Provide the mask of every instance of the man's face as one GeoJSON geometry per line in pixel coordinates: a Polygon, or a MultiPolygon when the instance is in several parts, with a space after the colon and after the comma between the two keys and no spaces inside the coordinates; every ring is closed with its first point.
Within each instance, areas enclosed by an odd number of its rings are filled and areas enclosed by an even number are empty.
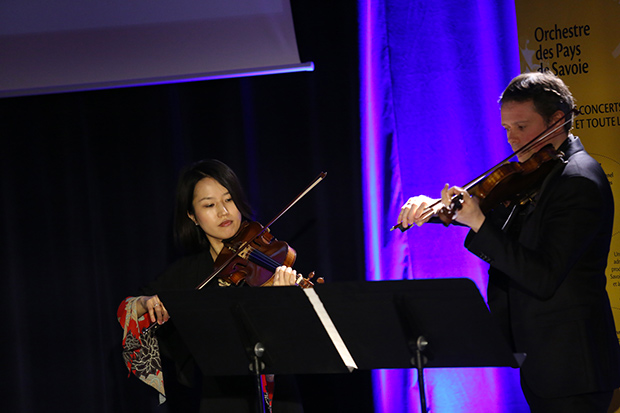
{"type": "MultiPolygon", "coordinates": [[[[507,140],[515,153],[548,128],[549,126],[542,116],[536,111],[533,101],[518,102],[512,101],[502,103],[501,112],[501,123],[507,133],[507,140]]],[[[560,145],[565,138],[563,126],[551,135],[548,139],[517,155],[519,161],[522,162],[530,158],[536,152],[549,143],[553,143],[556,148],[560,145]]]]}

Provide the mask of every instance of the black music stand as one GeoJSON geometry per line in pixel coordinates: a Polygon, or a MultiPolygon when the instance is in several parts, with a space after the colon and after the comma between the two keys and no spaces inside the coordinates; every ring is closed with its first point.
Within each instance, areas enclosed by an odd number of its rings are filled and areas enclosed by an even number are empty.
{"type": "MultiPolygon", "coordinates": [[[[337,283],[318,285],[314,288],[359,370],[417,367],[422,411],[426,413],[426,406],[423,369],[427,367],[463,367],[520,366],[495,324],[475,284],[467,279],[420,280],[337,283]]],[[[264,412],[260,374],[322,374],[350,372],[302,289],[295,287],[275,287],[271,288],[221,288],[184,292],[168,292],[159,294],[171,315],[173,321],[204,374],[225,376],[254,374],[257,379],[257,396],[264,412]],[[307,356],[305,351],[311,351],[312,356],[307,356]]]]}
{"type": "Polygon", "coordinates": [[[261,413],[265,411],[261,374],[325,374],[349,372],[304,292],[297,287],[249,288],[209,288],[198,291],[171,291],[158,294],[170,313],[171,318],[204,375],[221,376],[253,374],[256,378],[257,408],[261,413]]]}
{"type": "Polygon", "coordinates": [[[475,283],[468,279],[439,279],[327,284],[314,286],[360,370],[417,367],[422,412],[427,412],[423,371],[424,367],[519,367],[525,355],[513,354],[506,340],[495,323],[475,283]]]}

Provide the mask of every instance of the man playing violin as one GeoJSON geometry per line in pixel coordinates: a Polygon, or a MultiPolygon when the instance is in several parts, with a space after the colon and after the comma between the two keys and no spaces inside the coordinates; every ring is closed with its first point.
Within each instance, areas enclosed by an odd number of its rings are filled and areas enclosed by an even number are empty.
{"type": "MultiPolygon", "coordinates": [[[[157,293],[170,290],[193,290],[214,272],[214,264],[225,246],[224,242],[237,234],[244,219],[249,219],[252,214],[237,176],[228,166],[218,160],[203,160],[187,167],[182,173],[177,188],[175,215],[175,235],[188,254],[173,264],[156,279],[143,289],[141,295],[126,298],[119,307],[116,315],[124,330],[123,341],[123,356],[129,370],[141,380],[155,388],[161,395],[160,399],[167,399],[168,412],[247,412],[254,411],[256,404],[255,384],[251,376],[237,377],[209,377],[199,374],[197,366],[174,326],[165,304],[157,293]],[[144,332],[146,328],[154,324],[162,327],[144,332]],[[168,362],[168,366],[161,365],[168,362]]],[[[303,412],[293,377],[279,375],[274,388],[273,376],[263,376],[266,391],[266,406],[276,412],[303,412]]],[[[277,266],[273,275],[272,286],[286,286],[295,285],[299,276],[291,267],[277,266]]],[[[231,285],[226,279],[218,277],[207,283],[204,288],[227,287],[231,285]]]]}
{"type": "Polygon", "coordinates": [[[436,215],[442,208],[454,206],[454,198],[461,200],[453,218],[459,224],[471,227],[464,244],[467,249],[489,263],[488,300],[489,307],[514,351],[528,355],[520,369],[522,389],[532,412],[607,412],[614,390],[620,386],[620,348],[605,284],[605,274],[613,226],[614,204],[609,183],[601,167],[585,150],[579,139],[570,133],[574,101],[568,88],[561,79],[552,74],[535,72],[519,75],[510,82],[500,99],[502,125],[506,129],[508,142],[517,154],[519,162],[526,161],[543,146],[550,143],[564,154],[565,162],[561,163],[548,174],[533,199],[523,204],[499,205],[484,214],[480,207],[480,199],[469,194],[464,188],[446,185],[441,192],[441,202],[422,195],[411,198],[402,206],[398,221],[402,228],[436,221],[436,215]],[[533,139],[549,134],[543,142],[528,145],[533,139]],[[552,126],[566,122],[560,129],[552,126]]]}

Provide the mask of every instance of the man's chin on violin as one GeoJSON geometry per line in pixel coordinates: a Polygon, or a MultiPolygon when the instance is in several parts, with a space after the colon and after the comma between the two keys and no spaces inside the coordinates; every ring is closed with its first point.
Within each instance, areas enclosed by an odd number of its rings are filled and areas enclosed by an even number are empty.
{"type": "MultiPolygon", "coordinates": [[[[550,142],[556,150],[568,137],[568,133],[562,125],[552,129],[548,136],[542,135],[544,139],[539,143],[531,144],[537,139],[548,129],[555,124],[563,120],[565,115],[561,110],[557,111],[547,120],[538,112],[532,100],[522,101],[509,101],[502,104],[501,109],[501,122],[507,134],[507,139],[518,158],[519,162],[524,162],[550,142]],[[526,150],[521,150],[528,145],[532,146],[526,150]]],[[[403,228],[408,228],[414,224],[419,226],[427,222],[444,208],[453,212],[452,220],[469,227],[477,233],[485,220],[485,216],[479,205],[479,199],[471,195],[463,188],[446,184],[442,190],[440,199],[433,199],[423,195],[410,198],[402,207],[397,221],[403,228]],[[458,200],[456,206],[454,200],[458,200]]]]}

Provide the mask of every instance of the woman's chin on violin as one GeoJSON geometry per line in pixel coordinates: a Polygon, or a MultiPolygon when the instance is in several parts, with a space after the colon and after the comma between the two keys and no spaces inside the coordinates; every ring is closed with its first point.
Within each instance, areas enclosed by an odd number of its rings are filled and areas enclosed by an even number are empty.
{"type": "MultiPolygon", "coordinates": [[[[214,178],[207,176],[196,183],[190,208],[187,212],[188,218],[203,231],[210,245],[210,254],[216,263],[225,245],[225,240],[229,240],[238,235],[242,225],[243,217],[234,200],[229,190],[214,178]]],[[[268,285],[276,286],[294,286],[298,277],[297,272],[290,267],[283,265],[277,267],[273,273],[273,282],[268,285]]]]}

